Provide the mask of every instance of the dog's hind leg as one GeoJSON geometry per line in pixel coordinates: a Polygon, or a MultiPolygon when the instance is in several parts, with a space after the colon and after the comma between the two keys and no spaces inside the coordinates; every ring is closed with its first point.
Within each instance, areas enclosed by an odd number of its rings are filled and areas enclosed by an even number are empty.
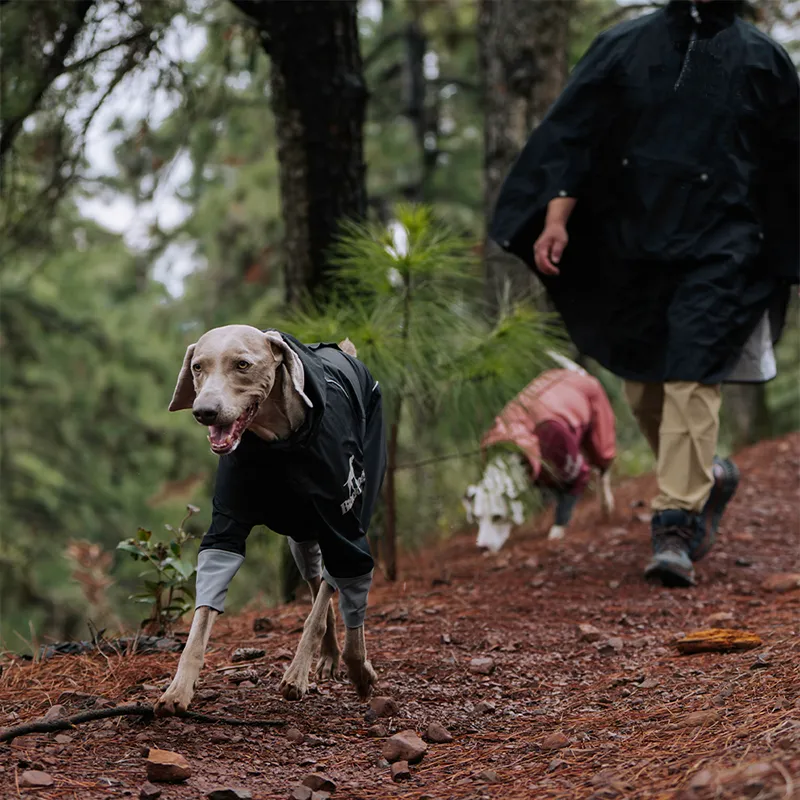
{"type": "MultiPolygon", "coordinates": [[[[328,604],[325,633],[322,639],[320,654],[317,664],[315,673],[317,680],[327,680],[335,678],[339,671],[341,654],[336,631],[336,618],[332,599],[328,604]]],[[[308,581],[312,596],[315,600],[322,582],[321,576],[308,581]]]]}
{"type": "Polygon", "coordinates": [[[377,681],[377,674],[367,658],[364,629],[364,620],[367,606],[368,594],[372,580],[372,571],[356,578],[335,579],[340,593],[340,609],[345,626],[345,642],[342,656],[347,669],[348,676],[360,698],[367,699],[377,681]]]}
{"type": "Polygon", "coordinates": [[[356,628],[346,628],[343,658],[346,665],[349,679],[353,684],[359,697],[363,699],[368,698],[377,682],[377,675],[367,656],[364,631],[364,625],[356,628]]]}
{"type": "Polygon", "coordinates": [[[294,658],[280,683],[280,689],[285,699],[290,700],[300,700],[307,691],[309,672],[313,659],[320,647],[327,628],[327,617],[331,599],[335,591],[327,582],[323,581],[318,590],[311,611],[304,624],[303,633],[294,658]]]}
{"type": "Polygon", "coordinates": [[[556,499],[557,497],[554,519],[554,523],[548,534],[548,540],[555,541],[563,539],[565,535],[566,528],[571,519],[578,500],[577,496],[564,493],[563,491],[556,491],[556,499]]]}
{"type": "Polygon", "coordinates": [[[155,715],[160,716],[171,715],[188,709],[194,693],[196,683],[204,663],[204,656],[213,625],[219,612],[207,606],[196,608],[189,635],[174,678],[170,685],[155,705],[155,715]]]}
{"type": "MultiPolygon", "coordinates": [[[[298,542],[290,538],[289,547],[301,575],[307,582],[311,591],[312,597],[315,601],[322,582],[322,559],[319,544],[315,541],[298,542]]],[[[316,668],[316,679],[323,680],[334,678],[338,672],[340,663],[340,649],[337,639],[335,614],[332,601],[330,601],[326,617],[326,626],[325,633],[322,639],[320,655],[316,668]]]]}

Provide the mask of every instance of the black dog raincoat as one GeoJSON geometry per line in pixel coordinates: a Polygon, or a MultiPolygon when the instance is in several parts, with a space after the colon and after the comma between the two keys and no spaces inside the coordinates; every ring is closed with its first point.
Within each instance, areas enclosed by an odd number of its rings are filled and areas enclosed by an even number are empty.
{"type": "MultiPolygon", "coordinates": [[[[316,542],[325,568],[324,578],[340,592],[340,608],[347,627],[358,627],[362,624],[374,564],[366,536],[385,472],[386,460],[380,386],[362,362],[342,352],[336,344],[303,345],[288,334],[280,333],[283,340],[300,359],[305,373],[304,392],[311,404],[304,424],[285,441],[267,442],[246,430],[236,451],[219,458],[211,525],[201,543],[198,567],[196,606],[209,606],[221,612],[229,582],[244,560],[246,539],[254,526],[263,525],[307,547],[293,547],[293,553],[313,553],[316,542]]],[[[316,567],[298,564],[307,579],[316,567]]]]}

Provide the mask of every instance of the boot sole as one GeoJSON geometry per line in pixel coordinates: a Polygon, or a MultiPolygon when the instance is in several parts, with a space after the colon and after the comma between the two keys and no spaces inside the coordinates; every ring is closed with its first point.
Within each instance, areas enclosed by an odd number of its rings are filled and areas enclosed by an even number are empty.
{"type": "Polygon", "coordinates": [[[664,586],[668,588],[675,588],[690,587],[696,585],[694,575],[680,571],[673,565],[667,562],[654,559],[646,568],[644,572],[645,579],[650,582],[659,582],[664,586]]]}

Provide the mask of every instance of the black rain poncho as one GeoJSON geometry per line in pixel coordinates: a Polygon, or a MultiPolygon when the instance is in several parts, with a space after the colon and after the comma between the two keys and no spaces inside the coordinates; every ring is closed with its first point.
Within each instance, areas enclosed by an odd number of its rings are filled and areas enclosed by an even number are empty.
{"type": "Polygon", "coordinates": [[[643,381],[687,380],[708,383],[766,378],[732,375],[746,343],[770,314],[772,341],[776,341],[784,320],[790,284],[798,282],[800,251],[798,247],[799,141],[798,77],[794,66],[780,45],[736,16],[736,3],[718,0],[708,3],[671,2],[666,9],[621,24],[599,35],[573,73],[567,87],[529,140],[502,187],[490,229],[491,238],[533,267],[533,244],[542,231],[548,202],[559,196],[578,198],[568,226],[570,240],[560,263],[560,276],[540,276],[577,347],[622,378],[643,381]]]}

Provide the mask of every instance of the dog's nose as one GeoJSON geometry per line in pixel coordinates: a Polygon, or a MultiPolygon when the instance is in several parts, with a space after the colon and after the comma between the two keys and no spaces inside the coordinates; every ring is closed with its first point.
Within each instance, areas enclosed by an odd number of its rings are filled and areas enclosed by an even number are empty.
{"type": "Polygon", "coordinates": [[[210,425],[214,423],[218,415],[218,410],[216,409],[205,407],[207,408],[202,408],[193,409],[193,415],[198,422],[205,425],[210,425]]]}

